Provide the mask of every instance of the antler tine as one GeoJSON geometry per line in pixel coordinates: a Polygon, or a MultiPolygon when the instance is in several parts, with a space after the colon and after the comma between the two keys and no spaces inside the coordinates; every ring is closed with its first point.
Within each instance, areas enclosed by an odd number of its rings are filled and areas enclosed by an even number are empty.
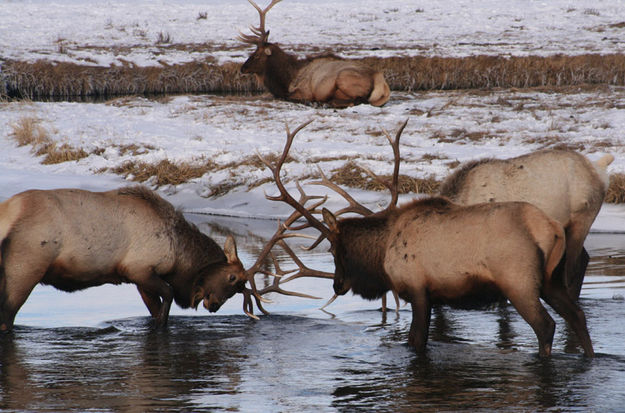
{"type": "Polygon", "coordinates": [[[289,126],[286,124],[287,140],[282,155],[275,166],[259,155],[262,162],[272,171],[276,185],[280,193],[278,196],[273,196],[265,195],[268,200],[284,202],[291,206],[305,218],[309,224],[327,237],[330,235],[330,230],[322,223],[314,217],[310,210],[292,197],[285,188],[281,180],[280,175],[281,169],[287,157],[294,138],[299,131],[312,122],[312,119],[300,125],[291,133],[289,126]]]}
{"type": "Polygon", "coordinates": [[[391,200],[388,204],[387,209],[395,207],[397,204],[399,196],[399,179],[400,157],[399,143],[401,135],[408,122],[407,118],[397,131],[395,139],[393,140],[388,132],[382,128],[382,130],[392,147],[394,156],[394,167],[391,182],[387,180],[383,179],[366,167],[362,167],[370,176],[383,185],[388,188],[391,193],[391,200]]]}
{"type": "MultiPolygon", "coordinates": [[[[285,295],[316,299],[320,298],[308,294],[291,291],[287,291],[281,288],[281,284],[290,280],[304,276],[305,275],[298,275],[302,270],[287,279],[281,278],[295,271],[296,270],[289,270],[285,271],[281,269],[280,265],[277,259],[272,255],[274,266],[278,277],[274,278],[273,283],[269,286],[259,291],[259,294],[265,294],[269,292],[276,292],[285,295]]],[[[316,271],[310,270],[301,264],[301,261],[297,260],[300,268],[304,268],[312,274],[316,271]]],[[[279,244],[286,250],[288,247],[282,240],[279,244]]],[[[318,276],[325,278],[324,276],[320,275],[318,276]]],[[[314,275],[306,275],[310,277],[314,275]]]]}
{"type": "Polygon", "coordinates": [[[396,206],[398,199],[398,185],[399,187],[398,180],[400,164],[400,153],[399,146],[400,138],[408,122],[407,118],[397,131],[394,142],[386,130],[384,133],[392,147],[394,156],[394,167],[392,181],[392,199],[389,205],[396,206]]]}
{"type": "Polygon", "coordinates": [[[324,310],[324,309],[335,301],[338,297],[337,293],[336,295],[335,293],[321,308],[320,306],[320,310],[324,310]]]}
{"type": "MultiPolygon", "coordinates": [[[[326,202],[328,198],[327,195],[310,195],[306,194],[299,182],[300,181],[296,181],[296,186],[300,194],[300,198],[298,202],[303,205],[305,205],[311,200],[317,199],[321,200],[306,208],[312,213],[318,208],[326,202]]],[[[298,226],[287,225],[289,230],[295,231],[300,230],[311,227],[310,223],[305,223],[298,226]]]]}
{"type": "Polygon", "coordinates": [[[312,182],[309,184],[315,185],[319,185],[324,186],[332,190],[344,198],[349,204],[349,206],[335,213],[335,217],[348,212],[353,212],[365,216],[373,214],[372,211],[356,201],[354,198],[336,184],[328,179],[324,172],[318,167],[319,172],[321,176],[321,180],[312,182]]]}
{"type": "Polygon", "coordinates": [[[251,26],[250,28],[253,34],[254,35],[245,35],[240,32],[239,39],[246,43],[250,43],[255,44],[262,43],[266,42],[269,32],[265,30],[265,25],[266,13],[274,6],[282,0],[272,0],[270,4],[264,9],[262,9],[252,0],[247,1],[258,11],[260,19],[259,27],[255,27],[251,26]]]}
{"type": "MultiPolygon", "coordinates": [[[[301,260],[295,253],[288,245],[284,240],[280,240],[278,243],[289,256],[298,267],[299,270],[294,274],[280,280],[280,283],[285,283],[294,279],[299,278],[306,277],[310,277],[328,279],[333,279],[334,275],[333,273],[315,270],[311,269],[304,264],[301,260]]],[[[281,275],[286,275],[293,271],[288,272],[282,272],[281,275]]]]}

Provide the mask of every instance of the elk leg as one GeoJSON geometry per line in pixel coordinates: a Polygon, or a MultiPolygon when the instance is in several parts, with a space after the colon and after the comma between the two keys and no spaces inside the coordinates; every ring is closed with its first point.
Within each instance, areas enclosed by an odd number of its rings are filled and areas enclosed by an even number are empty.
{"type": "MultiPolygon", "coordinates": [[[[577,260],[572,260],[571,269],[566,269],[572,274],[571,279],[571,283],[569,286],[569,295],[575,300],[579,299],[585,274],[586,269],[589,262],[589,255],[586,250],[586,249],[582,247],[581,253],[578,255],[577,260]]],[[[566,262],[568,265],[568,260],[566,262]]]]}
{"type": "Polygon", "coordinates": [[[2,268],[0,268],[0,331],[7,331],[12,329],[16,315],[34,288],[41,280],[48,266],[48,261],[44,259],[40,260],[29,260],[29,257],[34,257],[37,255],[32,253],[26,248],[22,246],[18,247],[14,242],[9,250],[2,251],[2,268]],[[19,254],[14,252],[11,251],[19,251],[19,254]]]}
{"type": "MultiPolygon", "coordinates": [[[[173,290],[171,286],[150,271],[150,275],[146,277],[140,277],[141,281],[136,283],[140,293],[143,291],[148,297],[152,296],[157,296],[162,298],[162,303],[156,317],[155,317],[157,326],[165,326],[167,323],[170,309],[173,298],[173,290]]],[[[148,305],[150,312],[152,311],[148,305]]]]}
{"type": "MultiPolygon", "coordinates": [[[[555,329],[555,323],[540,301],[538,293],[536,288],[531,286],[522,286],[516,285],[502,291],[525,321],[531,326],[537,336],[539,347],[539,356],[544,357],[551,355],[552,346],[555,329]]],[[[531,277],[524,277],[529,279],[531,277]]]]}
{"type": "Polygon", "coordinates": [[[549,283],[544,286],[542,297],[557,313],[567,321],[577,336],[587,357],[594,357],[594,351],[587,327],[585,315],[583,311],[577,304],[568,294],[566,290],[562,287],[549,283]]]}
{"type": "Polygon", "coordinates": [[[412,320],[410,329],[408,342],[410,346],[414,347],[417,352],[421,353],[425,352],[428,338],[429,328],[431,316],[431,304],[428,295],[426,291],[422,291],[413,296],[411,300],[410,300],[412,308],[412,320]]]}
{"type": "Polygon", "coordinates": [[[161,300],[159,296],[155,294],[151,294],[146,291],[138,286],[137,285],[137,289],[139,293],[150,313],[152,317],[157,318],[161,310],[162,304],[161,300]]]}
{"type": "Polygon", "coordinates": [[[588,255],[583,246],[584,241],[589,229],[589,225],[581,224],[577,221],[573,219],[573,223],[566,228],[566,252],[565,275],[565,285],[570,296],[575,300],[579,299],[585,273],[586,266],[588,262],[588,255]]]}

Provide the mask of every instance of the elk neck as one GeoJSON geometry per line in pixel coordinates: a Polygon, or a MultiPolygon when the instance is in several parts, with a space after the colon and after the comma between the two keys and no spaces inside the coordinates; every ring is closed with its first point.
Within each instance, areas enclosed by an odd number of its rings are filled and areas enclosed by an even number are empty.
{"type": "Polygon", "coordinates": [[[272,54],[267,60],[263,79],[265,87],[276,97],[286,99],[289,97],[289,87],[303,63],[294,55],[285,52],[274,44],[271,48],[272,54]]]}
{"type": "Polygon", "coordinates": [[[227,260],[222,248],[212,239],[203,233],[194,225],[185,220],[181,215],[175,226],[174,247],[176,261],[172,272],[163,277],[165,281],[171,285],[174,291],[175,302],[182,308],[190,307],[193,290],[193,286],[200,282],[198,278],[202,273],[206,273],[210,268],[225,264],[227,260]]]}
{"type": "Polygon", "coordinates": [[[386,246],[389,235],[389,213],[385,212],[361,218],[348,218],[339,222],[340,239],[344,276],[350,278],[352,282],[352,291],[366,299],[377,299],[391,289],[391,282],[384,269],[384,262],[386,254],[386,246]]]}

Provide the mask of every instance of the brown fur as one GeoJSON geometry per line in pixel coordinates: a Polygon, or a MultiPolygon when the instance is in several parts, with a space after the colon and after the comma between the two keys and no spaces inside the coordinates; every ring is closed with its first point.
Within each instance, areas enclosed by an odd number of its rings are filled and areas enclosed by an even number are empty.
{"type": "Polygon", "coordinates": [[[413,317],[408,342],[419,351],[425,351],[432,304],[440,303],[465,306],[498,301],[502,296],[507,298],[534,330],[538,337],[540,355],[550,355],[555,324],[541,303],[541,297],[570,323],[580,340],[587,356],[594,355],[583,312],[568,295],[561,280],[554,272],[564,253],[564,231],[561,225],[533,205],[522,202],[489,203],[466,206],[457,205],[442,196],[416,201],[366,217],[337,220],[327,209],[323,211],[324,219],[330,230],[328,237],[332,245],[336,268],[334,286],[336,294],[341,295],[350,290],[368,299],[376,299],[392,289],[412,305],[413,317]]]}
{"type": "Polygon", "coordinates": [[[577,152],[569,150],[542,150],[522,156],[505,160],[487,159],[472,161],[463,165],[447,178],[441,185],[440,194],[448,197],[455,202],[466,205],[483,202],[526,201],[536,205],[552,218],[560,222],[565,229],[567,240],[565,271],[565,278],[569,293],[574,299],[579,297],[589,256],[583,248],[583,243],[602,204],[607,186],[606,168],[613,160],[612,155],[606,155],[594,164],[577,152]]]}
{"type": "Polygon", "coordinates": [[[276,44],[265,42],[258,45],[255,51],[241,67],[241,72],[247,74],[251,73],[257,75],[264,85],[274,96],[282,99],[305,103],[316,102],[327,103],[336,107],[346,107],[362,103],[368,103],[378,107],[383,105],[390,99],[390,89],[384,78],[383,74],[370,68],[359,62],[346,60],[331,54],[325,54],[321,56],[299,59],[295,56],[285,52],[276,44]]]}
{"type": "Polygon", "coordinates": [[[6,330],[12,327],[16,313],[38,283],[48,284],[65,291],[74,291],[107,283],[135,283],[148,309],[159,325],[166,324],[172,299],[182,307],[196,307],[203,299],[205,308],[215,312],[233,294],[242,290],[246,280],[245,272],[236,255],[236,247],[232,238],[227,239],[224,251],[211,239],[185,220],[181,212],[153,192],[143,187],[132,187],[106,192],[92,192],[74,189],[34,190],[21,193],[0,204],[0,329],[6,330]]]}

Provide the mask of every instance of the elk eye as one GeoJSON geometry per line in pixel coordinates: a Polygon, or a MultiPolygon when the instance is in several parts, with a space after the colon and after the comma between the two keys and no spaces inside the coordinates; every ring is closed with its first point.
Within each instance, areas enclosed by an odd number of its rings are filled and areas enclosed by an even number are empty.
{"type": "Polygon", "coordinates": [[[229,277],[229,282],[233,282],[232,283],[236,281],[237,279],[236,275],[234,274],[230,274],[229,277]]]}

